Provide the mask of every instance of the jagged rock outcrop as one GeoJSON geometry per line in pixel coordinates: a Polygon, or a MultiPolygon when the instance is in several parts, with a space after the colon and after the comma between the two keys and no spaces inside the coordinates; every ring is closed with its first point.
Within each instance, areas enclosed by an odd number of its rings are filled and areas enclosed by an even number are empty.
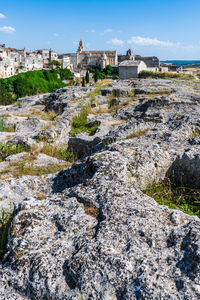
{"type": "MultiPolygon", "coordinates": [[[[192,82],[182,81],[178,82],[161,80],[138,80],[134,81],[115,81],[102,91],[103,96],[112,94],[112,89],[124,91],[118,97],[127,97],[126,90],[139,88],[147,92],[130,101],[126,106],[118,108],[112,115],[114,125],[108,128],[100,135],[96,133],[91,138],[91,143],[98,139],[97,143],[87,147],[88,139],[83,144],[87,149],[82,153],[84,157],[59,173],[42,176],[24,176],[0,182],[1,198],[0,204],[3,208],[12,200],[14,204],[12,227],[10,231],[10,239],[0,267],[0,299],[10,300],[27,299],[84,299],[124,300],[145,299],[190,299],[195,300],[200,298],[200,221],[198,217],[185,214],[181,211],[158,205],[154,200],[141,192],[149,183],[158,182],[166,177],[175,176],[177,180],[185,182],[192,188],[200,189],[200,148],[198,131],[200,127],[200,110],[197,92],[192,90],[192,82]],[[155,96],[148,94],[148,85],[155,86],[155,96]],[[159,95],[158,90],[167,90],[172,89],[170,93],[159,95]]],[[[101,120],[101,124],[105,125],[99,114],[94,119],[101,120]]]]}

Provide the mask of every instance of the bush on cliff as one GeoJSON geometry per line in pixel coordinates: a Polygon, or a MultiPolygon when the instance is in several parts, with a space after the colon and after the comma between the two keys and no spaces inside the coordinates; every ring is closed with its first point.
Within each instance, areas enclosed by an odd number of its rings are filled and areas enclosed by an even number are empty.
{"type": "Polygon", "coordinates": [[[0,105],[7,105],[11,103],[18,98],[43,93],[51,92],[56,89],[66,86],[63,80],[73,80],[73,75],[70,70],[66,69],[59,69],[57,70],[49,70],[31,71],[19,74],[9,78],[4,79],[0,79],[0,105]]]}
{"type": "Polygon", "coordinates": [[[98,66],[94,67],[89,69],[90,73],[92,73],[93,77],[94,80],[95,78],[96,75],[98,79],[102,80],[106,78],[107,77],[112,77],[114,79],[118,78],[119,72],[119,71],[118,67],[113,67],[109,65],[107,66],[102,71],[101,68],[102,67],[98,66]]]}

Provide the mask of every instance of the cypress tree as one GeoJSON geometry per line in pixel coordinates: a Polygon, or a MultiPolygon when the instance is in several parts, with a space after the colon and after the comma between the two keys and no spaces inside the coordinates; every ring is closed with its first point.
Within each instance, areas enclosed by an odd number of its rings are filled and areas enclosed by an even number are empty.
{"type": "Polygon", "coordinates": [[[83,76],[82,81],[82,87],[85,87],[85,78],[83,76]]]}
{"type": "Polygon", "coordinates": [[[97,82],[98,80],[98,71],[96,67],[94,77],[94,81],[97,82]]]}
{"type": "Polygon", "coordinates": [[[89,71],[87,69],[86,75],[86,79],[85,77],[86,81],[87,85],[89,82],[89,71]]]}

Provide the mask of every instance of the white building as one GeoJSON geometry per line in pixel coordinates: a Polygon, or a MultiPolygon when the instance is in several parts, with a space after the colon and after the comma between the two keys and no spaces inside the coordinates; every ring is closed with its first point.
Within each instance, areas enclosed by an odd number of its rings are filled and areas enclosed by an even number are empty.
{"type": "Polygon", "coordinates": [[[45,49],[41,49],[43,50],[39,50],[35,51],[36,54],[41,55],[43,62],[43,67],[48,67],[48,65],[51,61],[56,60],[58,60],[58,56],[57,52],[54,51],[50,49],[51,50],[45,49]]]}
{"type": "Polygon", "coordinates": [[[7,57],[7,54],[5,48],[5,44],[1,44],[3,45],[0,45],[0,57],[2,58],[3,57],[7,57]]]}
{"type": "Polygon", "coordinates": [[[1,57],[0,60],[0,78],[5,78],[13,76],[15,73],[15,69],[13,60],[10,59],[6,57],[1,57]]]}
{"type": "Polygon", "coordinates": [[[35,70],[41,70],[43,67],[43,62],[42,57],[41,55],[37,55],[32,53],[30,53],[24,57],[22,62],[21,65],[22,66],[24,66],[26,71],[35,70]]]}

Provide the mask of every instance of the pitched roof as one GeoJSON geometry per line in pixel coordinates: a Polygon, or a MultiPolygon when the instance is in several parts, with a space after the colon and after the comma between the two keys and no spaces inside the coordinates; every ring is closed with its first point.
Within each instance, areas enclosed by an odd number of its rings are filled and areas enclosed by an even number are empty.
{"type": "Polygon", "coordinates": [[[101,54],[116,54],[116,50],[112,51],[106,50],[105,51],[99,50],[94,50],[90,51],[82,51],[81,54],[84,53],[82,54],[87,54],[91,53],[92,54],[96,53],[101,54]]]}
{"type": "Polygon", "coordinates": [[[159,59],[155,56],[144,56],[136,55],[135,58],[135,60],[144,61],[146,63],[147,67],[158,67],[159,65],[159,59]]]}
{"type": "Polygon", "coordinates": [[[130,60],[126,60],[122,62],[118,65],[121,66],[126,66],[135,67],[139,66],[142,61],[136,60],[138,61],[130,60]]]}

